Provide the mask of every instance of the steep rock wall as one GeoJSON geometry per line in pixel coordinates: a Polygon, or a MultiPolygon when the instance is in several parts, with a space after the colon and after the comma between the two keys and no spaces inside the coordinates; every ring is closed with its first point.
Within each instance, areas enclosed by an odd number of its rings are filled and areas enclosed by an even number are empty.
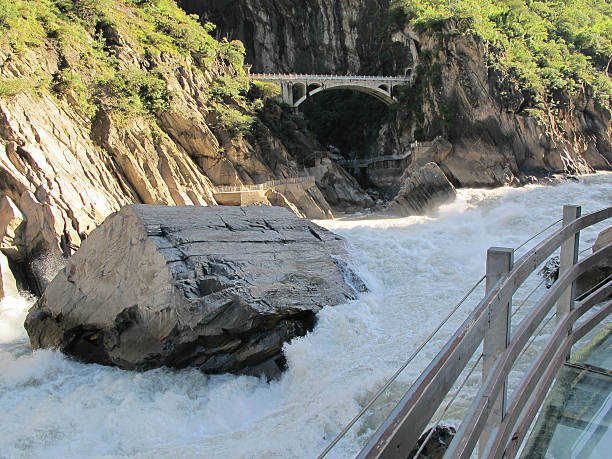
{"type": "Polygon", "coordinates": [[[388,29],[387,9],[389,2],[385,0],[253,0],[219,1],[179,0],[179,5],[190,13],[198,14],[203,22],[210,21],[217,25],[215,33],[218,38],[239,39],[245,43],[247,62],[253,65],[253,72],[278,72],[358,74],[376,74],[380,72],[405,73],[413,57],[405,53],[401,44],[393,44],[388,29]]]}
{"type": "Polygon", "coordinates": [[[427,160],[437,162],[456,185],[465,187],[482,186],[501,186],[509,184],[528,183],[540,177],[563,172],[578,174],[610,169],[612,158],[612,132],[610,112],[595,101],[588,89],[577,95],[561,94],[562,106],[554,115],[552,106],[545,115],[533,116],[524,94],[509,75],[488,66],[484,42],[457,34],[454,25],[449,23],[438,33],[417,32],[408,27],[401,33],[417,40],[421,58],[417,66],[414,87],[407,89],[401,98],[394,130],[388,125],[380,137],[387,153],[403,153],[408,140],[429,140],[441,136],[452,143],[451,151],[442,156],[433,150],[427,160]]]}

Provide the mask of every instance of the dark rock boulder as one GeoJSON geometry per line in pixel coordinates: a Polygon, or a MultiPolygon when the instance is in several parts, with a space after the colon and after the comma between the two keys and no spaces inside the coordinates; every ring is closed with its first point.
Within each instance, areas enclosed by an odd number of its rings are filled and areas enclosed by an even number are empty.
{"type": "MultiPolygon", "coordinates": [[[[600,283],[607,281],[612,273],[612,259],[604,259],[578,277],[576,284],[576,296],[579,298],[587,295],[595,289],[601,287],[600,283]]],[[[546,288],[551,288],[554,283],[558,280],[559,276],[560,259],[559,256],[554,256],[548,259],[538,273],[545,281],[546,288]]],[[[612,243],[612,226],[600,232],[592,248],[592,252],[594,253],[612,243]]]]}
{"type": "Polygon", "coordinates": [[[420,437],[415,447],[408,456],[409,458],[422,459],[442,459],[456,433],[456,428],[449,426],[438,425],[433,432],[429,429],[420,437]],[[424,447],[423,444],[424,442],[427,442],[424,447]]]}
{"type": "Polygon", "coordinates": [[[559,274],[560,259],[559,256],[554,256],[549,259],[545,263],[538,273],[544,280],[546,288],[550,289],[554,283],[558,280],[559,274]]]}
{"type": "Polygon", "coordinates": [[[365,290],[363,284],[349,280],[356,275],[347,267],[341,238],[326,230],[279,207],[167,206],[129,205],[112,215],[88,237],[51,283],[29,313],[25,323],[33,348],[54,347],[83,361],[118,366],[125,369],[147,369],[162,366],[178,367],[195,366],[209,373],[233,372],[274,376],[283,367],[282,348],[284,343],[311,330],[315,322],[315,313],[325,306],[334,305],[356,298],[357,290],[365,290]]]}
{"type": "Polygon", "coordinates": [[[397,214],[406,215],[422,214],[440,205],[453,201],[456,196],[456,190],[446,177],[444,173],[437,164],[430,162],[416,169],[411,167],[405,172],[401,180],[402,185],[400,191],[388,207],[388,212],[397,214]]]}

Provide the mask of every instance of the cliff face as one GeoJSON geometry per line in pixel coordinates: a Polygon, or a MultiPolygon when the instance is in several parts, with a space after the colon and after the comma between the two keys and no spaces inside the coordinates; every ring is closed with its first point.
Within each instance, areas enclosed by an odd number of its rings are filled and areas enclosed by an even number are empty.
{"type": "Polygon", "coordinates": [[[437,162],[456,185],[465,187],[480,186],[499,186],[528,182],[551,173],[564,172],[578,174],[610,169],[612,160],[612,132],[610,111],[598,104],[588,88],[576,95],[559,94],[560,106],[548,108],[536,115],[529,109],[527,97],[509,75],[488,66],[484,43],[474,38],[458,35],[452,24],[446,24],[439,33],[417,32],[408,27],[397,34],[414,39],[420,50],[414,85],[401,95],[394,131],[388,125],[380,140],[388,152],[404,151],[407,140],[430,140],[440,136],[451,142],[453,148],[442,155],[433,150],[426,159],[437,162]],[[399,138],[399,142],[386,140],[399,138]],[[396,137],[385,135],[396,133],[396,137]]]}
{"type": "MultiPolygon", "coordinates": [[[[304,173],[300,157],[322,147],[298,131],[287,145],[258,118],[265,110],[268,124],[292,122],[276,105],[255,98],[262,107],[255,109],[243,94],[236,96],[235,86],[248,82],[238,64],[229,61],[241,53],[232,44],[211,42],[210,49],[180,53],[162,42],[168,37],[149,30],[164,24],[146,17],[155,14],[174,15],[174,27],[186,27],[176,35],[189,40],[188,47],[203,46],[198,40],[213,40],[196,23],[190,24],[173,2],[158,2],[140,7],[130,2],[113,2],[113,12],[79,11],[73,22],[85,24],[75,34],[69,13],[52,9],[58,30],[41,30],[34,45],[24,45],[18,27],[27,16],[23,10],[14,15],[14,25],[4,26],[0,49],[0,257],[7,257],[15,271],[27,278],[31,289],[41,292],[63,257],[71,254],[105,217],[129,203],[180,205],[215,205],[215,185],[239,186],[295,177],[304,173]],[[157,41],[156,48],[139,40],[136,26],[157,41]],[[233,127],[248,120],[251,131],[239,136],[233,127]]],[[[290,196],[274,192],[273,202],[313,218],[327,218],[332,210],[319,189],[311,184],[292,187],[290,196]]],[[[346,182],[359,198],[364,196],[356,183],[346,182]]],[[[20,2],[20,8],[34,7],[37,2],[20,2]]],[[[261,204],[273,203],[263,197],[261,204]]],[[[42,27],[37,21],[31,27],[42,27]]]]}
{"type": "MultiPolygon", "coordinates": [[[[289,1],[279,0],[220,2],[203,2],[184,0],[180,4],[190,12],[198,13],[203,21],[210,20],[219,24],[217,35],[244,40],[247,44],[247,56],[255,71],[311,73],[357,73],[389,75],[405,74],[410,67],[415,72],[412,87],[398,91],[399,102],[395,119],[381,129],[374,154],[402,154],[408,152],[413,141],[428,141],[440,136],[451,142],[453,148],[442,156],[434,152],[420,160],[436,162],[456,186],[495,186],[524,183],[558,172],[581,173],[611,168],[612,155],[610,113],[596,102],[587,85],[579,95],[555,94],[560,103],[540,111],[538,116],[533,116],[529,98],[509,74],[490,66],[485,43],[460,31],[452,21],[432,29],[397,26],[390,14],[388,1],[366,0],[311,0],[289,1]]],[[[398,182],[390,188],[398,190],[402,184],[398,182]]]]}
{"type": "Polygon", "coordinates": [[[239,39],[246,44],[246,62],[253,65],[253,72],[275,72],[359,74],[377,74],[381,72],[404,74],[411,61],[411,56],[404,53],[402,47],[392,44],[388,30],[388,0],[301,0],[295,1],[271,0],[208,1],[190,0],[179,0],[179,5],[190,13],[198,14],[203,22],[210,21],[217,25],[215,33],[218,38],[239,39]]]}

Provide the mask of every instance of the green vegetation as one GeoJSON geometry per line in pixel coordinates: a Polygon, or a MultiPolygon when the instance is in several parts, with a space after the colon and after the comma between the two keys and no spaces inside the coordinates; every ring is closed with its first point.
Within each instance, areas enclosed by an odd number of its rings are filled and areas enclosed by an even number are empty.
{"type": "Polygon", "coordinates": [[[52,76],[29,75],[19,79],[0,79],[0,97],[11,97],[20,93],[46,90],[57,97],[66,100],[91,118],[102,108],[120,123],[137,116],[154,117],[171,108],[172,95],[166,83],[174,65],[191,65],[196,72],[208,70],[209,74],[217,75],[209,91],[210,102],[219,112],[221,125],[237,135],[245,135],[254,121],[253,113],[263,105],[263,99],[270,96],[270,90],[256,98],[246,98],[250,83],[244,69],[244,47],[240,41],[217,41],[209,34],[214,28],[213,24],[200,25],[197,17],[188,15],[171,0],[0,0],[0,47],[11,59],[18,60],[34,50],[37,59],[52,49],[57,55],[58,69],[52,76]]]}
{"type": "Polygon", "coordinates": [[[0,98],[9,98],[21,93],[29,92],[38,94],[45,86],[46,82],[44,79],[30,78],[22,78],[18,79],[12,78],[10,79],[0,79],[0,98]]]}
{"type": "Polygon", "coordinates": [[[251,90],[251,94],[252,98],[258,98],[263,100],[273,98],[281,94],[280,87],[276,84],[268,81],[262,81],[256,80],[252,82],[251,90]]]}
{"type": "Polygon", "coordinates": [[[491,65],[509,71],[533,100],[533,107],[540,109],[564,93],[573,93],[584,90],[587,86],[592,88],[594,97],[605,107],[610,108],[612,96],[612,83],[609,76],[612,58],[612,4],[606,0],[391,0],[391,20],[399,26],[409,21],[419,28],[440,31],[445,23],[452,19],[459,32],[479,37],[486,42],[491,65]]]}
{"type": "Polygon", "coordinates": [[[166,83],[161,72],[148,72],[144,70],[130,68],[126,70],[120,70],[108,78],[101,78],[96,81],[96,96],[101,107],[110,112],[116,111],[125,116],[134,115],[158,114],[170,108],[169,95],[166,83]]]}

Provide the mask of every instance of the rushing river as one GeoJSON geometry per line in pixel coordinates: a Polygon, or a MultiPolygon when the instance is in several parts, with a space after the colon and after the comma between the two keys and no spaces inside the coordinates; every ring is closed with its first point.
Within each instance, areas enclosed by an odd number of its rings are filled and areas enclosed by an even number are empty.
{"type": "MultiPolygon", "coordinates": [[[[22,324],[30,303],[24,299],[9,298],[0,302],[0,457],[56,458],[79,457],[279,457],[314,457],[322,450],[440,321],[445,314],[484,273],[486,249],[490,246],[515,247],[561,216],[563,203],[582,204],[583,214],[612,204],[612,174],[602,174],[552,187],[526,187],[521,189],[461,190],[457,201],[438,210],[437,216],[394,219],[369,217],[317,222],[347,238],[354,258],[353,264],[371,290],[355,302],[324,309],[313,332],[285,346],[288,368],[280,380],[270,382],[247,376],[206,376],[194,370],[175,371],[162,369],[139,373],[73,362],[56,351],[45,350],[32,353],[22,324]]],[[[459,311],[400,377],[398,381],[329,456],[348,457],[358,452],[364,441],[467,314],[471,303],[459,311]]],[[[449,416],[451,422],[466,406],[478,387],[469,383],[449,416]]],[[[591,245],[601,225],[583,233],[583,247],[591,245]]],[[[528,249],[529,245],[517,253],[517,258],[528,249]]]]}

